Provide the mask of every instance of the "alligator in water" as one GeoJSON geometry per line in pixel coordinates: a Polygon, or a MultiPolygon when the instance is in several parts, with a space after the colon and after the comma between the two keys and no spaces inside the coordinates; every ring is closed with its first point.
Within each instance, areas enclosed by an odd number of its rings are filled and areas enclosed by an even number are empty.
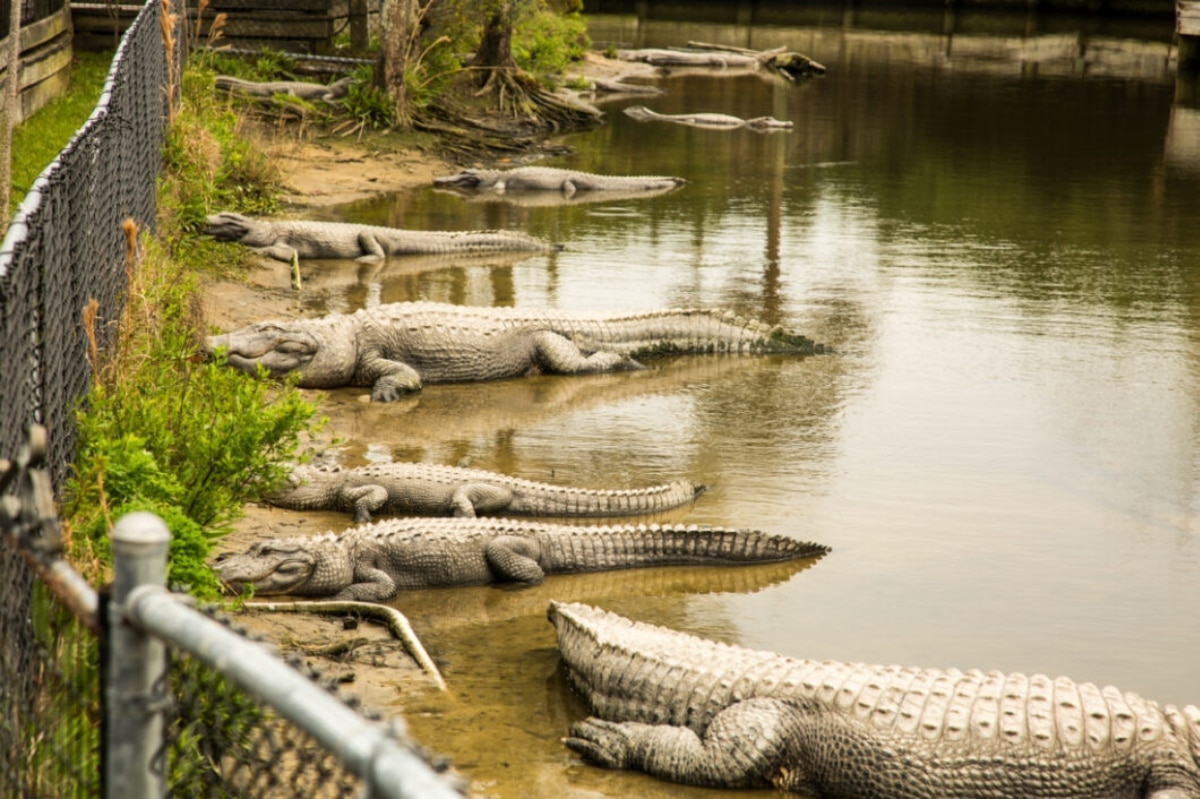
{"type": "Polygon", "coordinates": [[[237,242],[274,259],[290,262],[294,257],[352,259],[362,262],[376,261],[395,255],[444,254],[477,254],[508,251],[547,252],[562,248],[521,232],[494,230],[441,231],[413,231],[363,224],[300,220],[255,220],[231,211],[208,216],[203,233],[223,242],[237,242]]]}
{"type": "Polygon", "coordinates": [[[1045,676],[911,668],[797,659],[713,642],[583,605],[550,602],[549,613],[570,680],[597,715],[573,726],[565,744],[591,762],[611,768],[637,769],[671,781],[719,787],[776,787],[823,799],[1195,799],[1200,796],[1200,708],[1161,707],[1134,694],[1045,676]]]}
{"type": "Polygon", "coordinates": [[[640,489],[617,490],[573,488],[531,481],[488,471],[424,463],[385,463],[352,468],[302,465],[292,469],[287,486],[265,497],[270,504],[294,510],[338,510],[355,513],[355,522],[369,522],[372,513],[472,517],[477,515],[593,517],[654,514],[692,502],[705,488],[684,480],[640,489]]]}
{"type": "Polygon", "coordinates": [[[622,192],[651,191],[676,188],[687,183],[684,178],[659,176],[609,176],[556,168],[527,166],[506,170],[466,169],[454,175],[434,178],[434,187],[500,192],[518,191],[539,192],[552,191],[571,196],[578,192],[589,192],[618,191],[622,192]]]}
{"type": "Polygon", "coordinates": [[[267,540],[253,544],[245,553],[219,555],[212,565],[223,584],[236,594],[251,586],[257,595],[286,594],[305,597],[331,597],[336,600],[385,601],[402,589],[509,582],[538,584],[548,575],[676,565],[744,565],[820,557],[829,551],[825,546],[747,530],[650,525],[579,527],[504,519],[417,519],[390,519],[337,534],[267,540]]]}
{"type": "Polygon", "coordinates": [[[298,371],[300,387],[371,386],[372,400],[391,401],[428,383],[466,382],[516,377],[536,373],[578,374],[643,368],[636,358],[689,353],[785,354],[808,355],[827,352],[827,348],[797,333],[718,309],[679,309],[602,315],[538,309],[477,307],[418,302],[386,304],[347,315],[333,314],[322,318],[262,322],[205,340],[209,353],[223,347],[228,365],[254,374],[260,365],[276,377],[298,371]]]}
{"type": "Polygon", "coordinates": [[[644,106],[639,105],[625,108],[624,113],[634,119],[641,121],[664,121],[698,128],[727,130],[741,128],[746,128],[760,132],[793,129],[793,123],[789,121],[782,121],[770,116],[745,119],[722,113],[659,114],[644,106]]]}

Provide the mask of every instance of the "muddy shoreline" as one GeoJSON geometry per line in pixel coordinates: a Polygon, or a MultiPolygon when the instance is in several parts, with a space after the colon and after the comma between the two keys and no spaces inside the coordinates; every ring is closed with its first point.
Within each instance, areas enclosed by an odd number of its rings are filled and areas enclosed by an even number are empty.
{"type": "MultiPolygon", "coordinates": [[[[329,616],[244,610],[238,621],[287,653],[299,653],[308,664],[359,697],[365,705],[383,711],[437,692],[436,684],[378,621],[329,616]]],[[[289,131],[260,133],[259,143],[281,172],[286,217],[322,218],[322,209],[429,185],[435,176],[454,173],[462,167],[430,150],[414,148],[383,152],[363,146],[352,138],[304,139],[289,131]]],[[[266,319],[307,315],[291,282],[289,265],[258,255],[242,279],[204,278],[200,293],[205,323],[211,328],[228,330],[266,319]]],[[[216,553],[242,550],[255,541],[278,536],[306,536],[349,528],[351,519],[340,513],[286,511],[251,502],[232,533],[217,544],[216,553]]],[[[362,437],[363,416],[372,417],[367,389],[304,392],[327,421],[316,449],[335,441],[351,444],[362,437]]],[[[654,69],[590,55],[583,69],[590,78],[646,76],[654,69]]],[[[436,641],[423,641],[435,661],[438,657],[436,641]]]]}

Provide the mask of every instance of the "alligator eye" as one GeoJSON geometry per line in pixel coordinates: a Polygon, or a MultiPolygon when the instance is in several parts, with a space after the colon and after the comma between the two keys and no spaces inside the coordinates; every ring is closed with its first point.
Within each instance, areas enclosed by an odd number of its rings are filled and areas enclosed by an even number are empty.
{"type": "Polygon", "coordinates": [[[289,340],[278,343],[274,346],[275,351],[288,354],[302,354],[308,351],[309,348],[303,343],[289,340]]]}

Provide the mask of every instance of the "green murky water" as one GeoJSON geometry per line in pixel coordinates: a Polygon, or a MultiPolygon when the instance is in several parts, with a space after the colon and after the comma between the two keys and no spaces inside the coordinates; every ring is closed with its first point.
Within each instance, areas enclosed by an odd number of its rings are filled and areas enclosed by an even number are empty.
{"type": "Polygon", "coordinates": [[[604,127],[566,139],[575,154],[555,163],[599,172],[675,174],[692,181],[685,189],[651,200],[541,207],[472,202],[430,189],[340,211],[345,218],[417,228],[515,227],[561,242],[564,252],[515,262],[399,263],[380,270],[341,266],[309,280],[310,304],[330,311],[410,299],[582,309],[715,305],[790,325],[838,348],[839,355],[801,360],[682,359],[645,373],[440,387],[395,406],[359,406],[347,459],[428,459],[586,485],[644,485],[684,476],[711,486],[683,521],[764,529],[830,544],[834,553],[807,570],[674,570],[554,579],[533,590],[420,591],[397,600],[443,668],[452,695],[399,698],[418,736],[499,797],[706,795],[581,765],[558,741],[583,711],[563,685],[545,609],[548,598],[582,599],[640,618],[745,645],[813,658],[1039,672],[1120,686],[1165,702],[1200,702],[1200,192],[1200,129],[1195,110],[1175,103],[1166,43],[1154,25],[1106,48],[1102,33],[1080,38],[1069,22],[915,14],[906,29],[894,13],[776,23],[759,8],[756,26],[594,16],[595,39],[654,47],[698,38],[765,48],[785,43],[827,64],[828,77],[791,88],[757,78],[679,74],[662,79],[667,95],[644,102],[660,112],[711,111],[794,120],[791,133],[720,132],[634,122],[610,104],[604,127]]]}

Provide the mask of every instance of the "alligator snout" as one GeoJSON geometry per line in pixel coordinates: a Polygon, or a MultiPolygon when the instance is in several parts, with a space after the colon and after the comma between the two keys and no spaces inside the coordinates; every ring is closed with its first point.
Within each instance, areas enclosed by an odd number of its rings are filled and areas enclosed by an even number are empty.
{"type": "Polygon", "coordinates": [[[482,177],[470,170],[465,170],[454,175],[435,178],[433,182],[435,186],[450,186],[458,188],[471,189],[478,188],[482,181],[482,177]]]}

